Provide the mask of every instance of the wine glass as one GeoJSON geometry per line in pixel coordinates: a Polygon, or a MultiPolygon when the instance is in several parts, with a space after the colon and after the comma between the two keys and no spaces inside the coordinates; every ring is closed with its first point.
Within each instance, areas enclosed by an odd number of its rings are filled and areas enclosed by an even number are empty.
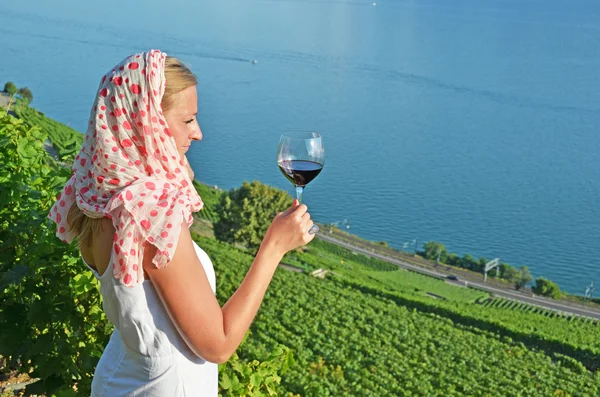
{"type": "MultiPolygon", "coordinates": [[[[282,173],[296,188],[296,198],[301,204],[303,191],[306,185],[319,175],[324,165],[325,156],[325,152],[320,134],[316,132],[302,131],[291,131],[283,134],[280,139],[277,151],[277,161],[279,168],[282,173]]],[[[311,235],[319,231],[318,226],[314,225],[309,232],[311,235]]]]}

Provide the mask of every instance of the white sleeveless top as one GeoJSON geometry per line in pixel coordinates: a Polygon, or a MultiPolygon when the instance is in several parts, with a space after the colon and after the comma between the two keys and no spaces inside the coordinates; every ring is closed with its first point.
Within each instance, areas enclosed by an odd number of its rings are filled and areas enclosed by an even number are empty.
{"type": "MultiPolygon", "coordinates": [[[[92,397],[119,397],[123,396],[158,397],[168,396],[177,397],[216,397],[218,393],[218,365],[201,359],[191,351],[176,329],[153,285],[148,279],[134,287],[127,287],[114,277],[111,264],[101,276],[89,267],[99,281],[104,310],[109,320],[114,326],[114,330],[97,366],[92,383],[92,397]]],[[[216,282],[214,268],[208,255],[194,242],[194,248],[208,278],[212,291],[216,292],[216,282]]]]}

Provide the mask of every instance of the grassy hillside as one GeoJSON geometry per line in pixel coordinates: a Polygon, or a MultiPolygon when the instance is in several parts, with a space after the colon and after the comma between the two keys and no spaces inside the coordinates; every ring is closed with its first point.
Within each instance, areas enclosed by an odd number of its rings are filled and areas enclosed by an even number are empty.
{"type": "MultiPolygon", "coordinates": [[[[304,252],[294,252],[286,256],[286,261],[307,271],[300,273],[278,270],[260,311],[252,327],[252,335],[239,350],[242,360],[264,359],[278,344],[288,346],[294,353],[297,363],[282,379],[281,391],[304,396],[553,396],[591,396],[600,394],[599,350],[600,328],[596,323],[555,315],[509,301],[491,300],[489,295],[402,270],[391,264],[357,254],[326,242],[315,239],[304,252]],[[332,271],[324,280],[311,277],[308,272],[320,268],[332,271]]],[[[242,280],[253,258],[244,251],[211,238],[212,223],[218,219],[216,205],[222,193],[199,183],[194,183],[205,203],[194,231],[194,238],[213,260],[217,274],[218,300],[223,304],[242,280]]],[[[72,131],[32,111],[19,113],[29,124],[43,120],[42,128],[53,129],[52,135],[61,142],[53,144],[67,150],[77,143],[72,131]]]]}

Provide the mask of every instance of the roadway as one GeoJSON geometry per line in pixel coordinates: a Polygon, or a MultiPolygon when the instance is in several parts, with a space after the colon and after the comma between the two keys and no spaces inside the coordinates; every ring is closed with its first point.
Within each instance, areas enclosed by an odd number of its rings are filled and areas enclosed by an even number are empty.
{"type": "Polygon", "coordinates": [[[545,298],[513,290],[505,289],[494,287],[484,283],[470,280],[461,280],[455,281],[447,280],[448,273],[439,272],[409,263],[405,261],[362,248],[339,240],[324,233],[318,233],[316,237],[323,240],[362,254],[366,256],[379,259],[398,266],[405,269],[436,278],[445,280],[449,283],[457,286],[468,287],[488,292],[504,298],[518,301],[561,313],[567,315],[575,315],[592,318],[596,320],[600,320],[600,311],[583,306],[545,298]]]}

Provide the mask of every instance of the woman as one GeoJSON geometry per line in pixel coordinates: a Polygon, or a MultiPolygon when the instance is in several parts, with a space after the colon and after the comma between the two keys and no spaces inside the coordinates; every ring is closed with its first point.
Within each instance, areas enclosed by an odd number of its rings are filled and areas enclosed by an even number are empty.
{"type": "Polygon", "coordinates": [[[193,214],[204,205],[192,185],[192,175],[185,155],[192,141],[203,139],[197,120],[197,79],[181,62],[157,50],[129,56],[102,78],[91,113],[85,140],[73,166],[74,174],[64,188],[49,216],[57,225],[57,236],[67,243],[76,238],[83,259],[99,280],[104,309],[115,330],[97,366],[92,385],[92,396],[217,396],[217,363],[226,362],[241,342],[257,311],[278,264],[286,252],[309,242],[315,236],[308,233],[313,223],[305,206],[295,204],[275,217],[243,282],[222,308],[215,298],[215,275],[209,256],[192,240],[189,229],[193,214]]]}

